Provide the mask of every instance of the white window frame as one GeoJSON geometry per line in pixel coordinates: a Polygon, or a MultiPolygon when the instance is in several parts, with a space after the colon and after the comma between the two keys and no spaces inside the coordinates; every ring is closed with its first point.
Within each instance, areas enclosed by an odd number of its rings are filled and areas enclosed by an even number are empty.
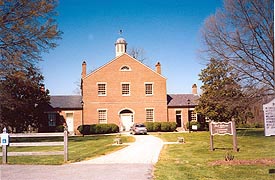
{"type": "Polygon", "coordinates": [[[98,96],[107,96],[107,83],[105,82],[97,82],[97,92],[98,96]],[[100,93],[100,91],[101,91],[103,90],[99,90],[99,85],[101,85],[104,84],[105,86],[105,94],[100,93]]]}
{"type": "Polygon", "coordinates": [[[98,123],[101,124],[107,124],[108,120],[107,118],[108,116],[108,110],[106,109],[97,109],[97,115],[98,123]],[[100,111],[104,111],[106,113],[104,114],[105,118],[103,119],[104,118],[101,119],[100,115],[101,117],[100,111]]]}
{"type": "Polygon", "coordinates": [[[125,72],[131,71],[131,68],[129,66],[125,65],[124,65],[120,67],[120,71],[125,72]],[[126,68],[126,69],[125,70],[125,68],[126,68]],[[127,70],[127,68],[128,68],[128,69],[127,70]]]}
{"type": "Polygon", "coordinates": [[[145,95],[148,96],[153,96],[154,94],[154,83],[152,82],[146,82],[144,83],[145,91],[145,95]],[[147,94],[146,85],[152,85],[152,93],[151,94],[147,94]]]}
{"type": "Polygon", "coordinates": [[[131,94],[131,86],[130,82],[121,82],[121,95],[124,96],[130,96],[131,94]],[[123,92],[123,85],[128,85],[129,87],[129,93],[127,94],[123,94],[124,90],[123,92]]]}
{"type": "Polygon", "coordinates": [[[155,112],[154,108],[145,108],[145,116],[146,122],[155,122],[155,112]],[[148,116],[147,112],[148,110],[152,110],[152,120],[148,121],[148,116]]]}

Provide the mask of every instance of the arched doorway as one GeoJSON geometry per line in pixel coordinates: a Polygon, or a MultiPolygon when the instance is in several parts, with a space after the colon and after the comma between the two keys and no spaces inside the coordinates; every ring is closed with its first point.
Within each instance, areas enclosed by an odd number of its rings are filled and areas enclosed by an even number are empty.
{"type": "Polygon", "coordinates": [[[132,110],[126,109],[124,109],[119,112],[119,113],[121,125],[120,130],[123,131],[130,131],[130,129],[134,122],[134,114],[132,110]]]}

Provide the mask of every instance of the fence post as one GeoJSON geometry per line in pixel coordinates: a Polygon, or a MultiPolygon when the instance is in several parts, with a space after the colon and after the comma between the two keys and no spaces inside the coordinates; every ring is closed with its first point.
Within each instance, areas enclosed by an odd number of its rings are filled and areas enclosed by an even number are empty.
{"type": "Polygon", "coordinates": [[[67,162],[68,160],[68,133],[67,128],[64,128],[64,162],[67,162]]]}
{"type": "Polygon", "coordinates": [[[2,145],[2,164],[7,164],[7,145],[2,145]]]}

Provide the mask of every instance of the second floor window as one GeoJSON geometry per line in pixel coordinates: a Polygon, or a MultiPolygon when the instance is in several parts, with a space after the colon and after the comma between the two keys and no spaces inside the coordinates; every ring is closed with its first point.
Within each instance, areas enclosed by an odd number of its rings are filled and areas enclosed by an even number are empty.
{"type": "Polygon", "coordinates": [[[123,86],[121,86],[122,90],[122,95],[125,96],[129,96],[130,94],[130,84],[128,83],[124,83],[120,84],[123,86]]]}
{"type": "Polygon", "coordinates": [[[148,95],[153,95],[153,84],[151,83],[146,83],[145,86],[145,94],[148,95]]]}
{"type": "Polygon", "coordinates": [[[104,83],[99,83],[97,84],[98,88],[98,96],[106,96],[106,84],[104,83]]]}

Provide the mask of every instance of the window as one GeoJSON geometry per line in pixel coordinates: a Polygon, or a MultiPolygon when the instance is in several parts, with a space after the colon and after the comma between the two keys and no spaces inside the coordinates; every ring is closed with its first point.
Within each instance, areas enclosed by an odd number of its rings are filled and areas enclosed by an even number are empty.
{"type": "Polygon", "coordinates": [[[148,95],[153,95],[153,84],[151,83],[145,83],[145,94],[148,95]]]}
{"type": "Polygon", "coordinates": [[[123,83],[121,84],[122,86],[121,85],[122,91],[122,96],[129,96],[130,94],[130,84],[128,83],[123,83]]]}
{"type": "Polygon", "coordinates": [[[149,122],[153,122],[154,120],[154,109],[146,109],[146,121],[149,122]]]}
{"type": "Polygon", "coordinates": [[[52,126],[50,127],[56,126],[56,113],[48,113],[48,126],[52,126]]]}
{"type": "Polygon", "coordinates": [[[131,71],[130,67],[128,66],[122,66],[120,69],[120,71],[131,71]]]}
{"type": "Polygon", "coordinates": [[[191,115],[191,121],[197,121],[197,113],[196,113],[192,110],[190,111],[191,115]]]}
{"type": "Polygon", "coordinates": [[[98,96],[106,96],[106,83],[99,83],[97,84],[98,88],[98,96]]]}
{"type": "Polygon", "coordinates": [[[98,120],[99,124],[106,124],[107,122],[107,110],[105,109],[102,109],[98,110],[98,120]]]}

